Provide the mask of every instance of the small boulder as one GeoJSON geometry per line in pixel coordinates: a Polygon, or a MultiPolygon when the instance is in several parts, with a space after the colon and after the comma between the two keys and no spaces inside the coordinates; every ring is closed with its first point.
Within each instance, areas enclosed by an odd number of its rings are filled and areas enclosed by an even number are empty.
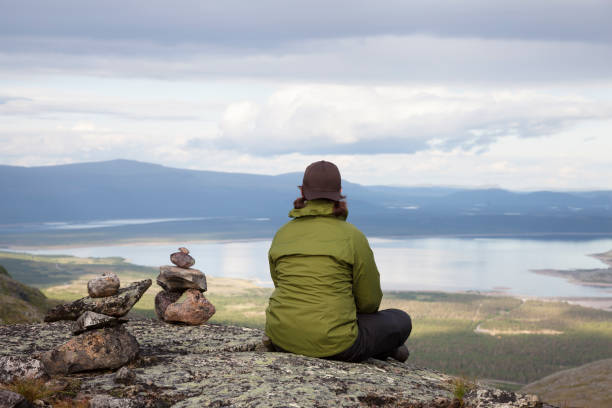
{"type": "Polygon", "coordinates": [[[125,385],[134,383],[136,379],[136,375],[132,370],[125,366],[123,367],[122,367],[115,373],[114,380],[115,383],[123,384],[125,385]]]}
{"type": "Polygon", "coordinates": [[[202,293],[194,289],[190,289],[185,292],[187,297],[186,300],[180,303],[173,303],[168,306],[165,311],[164,318],[165,322],[182,323],[192,325],[199,325],[204,323],[210,319],[216,311],[214,305],[207,300],[202,293]]]}
{"type": "Polygon", "coordinates": [[[183,291],[170,291],[162,290],[156,295],[155,300],[155,311],[157,315],[160,320],[164,320],[164,316],[166,309],[170,304],[174,303],[179,300],[182,295],[183,291]]]}
{"type": "Polygon", "coordinates": [[[115,295],[118,291],[120,286],[120,281],[116,274],[112,272],[104,272],[101,277],[95,278],[89,281],[87,285],[89,296],[92,298],[97,298],[115,295]]]}
{"type": "Polygon", "coordinates": [[[204,274],[200,271],[196,269],[185,269],[173,266],[161,266],[159,275],[157,278],[157,284],[167,291],[183,291],[187,289],[196,289],[202,292],[207,291],[206,279],[204,274]]]}
{"type": "Polygon", "coordinates": [[[89,311],[86,311],[77,319],[73,327],[73,334],[77,335],[89,330],[99,329],[105,327],[113,327],[125,323],[129,320],[117,318],[103,314],[93,312],[89,311]]]}
{"type": "Polygon", "coordinates": [[[57,306],[49,311],[45,317],[45,322],[52,322],[62,320],[75,320],[86,311],[91,311],[115,317],[121,317],[128,313],[134,305],[151,285],[152,281],[147,279],[142,281],[136,282],[126,287],[120,289],[116,295],[100,298],[96,298],[86,297],[67,304],[57,306]]]}
{"type": "Polygon", "coordinates": [[[0,408],[21,408],[32,407],[32,405],[21,395],[17,393],[4,389],[0,388],[0,408]]]}
{"type": "Polygon", "coordinates": [[[122,326],[107,328],[92,331],[88,331],[43,354],[41,359],[47,372],[51,374],[69,374],[86,371],[105,369],[116,369],[133,360],[139,352],[139,345],[136,339],[122,326]]]}
{"type": "Polygon", "coordinates": [[[172,263],[181,268],[185,268],[185,269],[189,268],[195,264],[194,258],[189,255],[189,251],[187,248],[181,247],[178,252],[174,253],[170,255],[170,259],[172,263]]]}
{"type": "Polygon", "coordinates": [[[47,378],[47,374],[43,365],[39,360],[25,357],[11,356],[0,356],[0,383],[11,383],[14,379],[19,378],[19,379],[24,378],[32,379],[47,378]]]}

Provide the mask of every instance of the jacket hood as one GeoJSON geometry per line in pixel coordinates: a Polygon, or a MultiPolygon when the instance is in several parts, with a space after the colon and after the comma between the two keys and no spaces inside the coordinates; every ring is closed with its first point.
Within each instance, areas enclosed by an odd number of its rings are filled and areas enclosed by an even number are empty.
{"type": "MultiPolygon", "coordinates": [[[[333,209],[334,203],[331,201],[322,199],[313,200],[307,201],[305,207],[300,209],[292,209],[289,213],[289,217],[294,218],[298,218],[308,216],[333,216],[333,209]]],[[[336,218],[346,219],[346,216],[336,218]]]]}

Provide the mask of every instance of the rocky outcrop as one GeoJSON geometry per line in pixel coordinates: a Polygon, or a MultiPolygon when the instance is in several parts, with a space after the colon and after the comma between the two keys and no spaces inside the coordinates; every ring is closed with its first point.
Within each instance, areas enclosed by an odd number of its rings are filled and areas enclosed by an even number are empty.
{"type": "MultiPolygon", "coordinates": [[[[454,378],[436,371],[398,362],[370,360],[361,364],[339,362],[284,353],[264,352],[261,342],[262,331],[255,329],[206,324],[199,326],[175,326],[156,320],[132,320],[119,328],[102,330],[126,330],[139,339],[141,349],[139,357],[129,366],[135,375],[129,383],[118,383],[116,374],[108,371],[79,374],[80,388],[77,398],[89,398],[97,407],[120,406],[148,407],[157,406],[190,407],[194,406],[213,407],[361,407],[384,406],[407,407],[451,407],[454,387],[454,378]]],[[[0,326],[0,343],[9,339],[5,348],[0,349],[0,355],[26,356],[50,350],[65,341],[69,323],[57,323],[14,326],[0,326]]],[[[464,401],[466,407],[514,408],[544,406],[531,397],[477,386],[466,394],[464,401]]]]}
{"type": "Polygon", "coordinates": [[[151,285],[151,279],[146,279],[132,284],[120,289],[116,295],[98,298],[86,297],[64,305],[59,305],[48,312],[44,319],[47,323],[61,320],[75,320],[86,311],[90,311],[116,317],[121,317],[128,313],[134,305],[151,285]]]}
{"type": "Polygon", "coordinates": [[[73,338],[64,344],[43,354],[41,360],[48,374],[64,374],[103,369],[116,369],[133,360],[139,352],[139,345],[133,335],[126,331],[122,326],[112,328],[108,328],[86,332],[73,338]]]}

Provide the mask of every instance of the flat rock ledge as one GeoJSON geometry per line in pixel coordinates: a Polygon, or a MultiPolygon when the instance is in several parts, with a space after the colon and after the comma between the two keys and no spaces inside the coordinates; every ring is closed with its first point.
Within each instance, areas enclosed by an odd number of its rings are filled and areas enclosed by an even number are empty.
{"type": "MultiPolygon", "coordinates": [[[[261,343],[262,331],[255,329],[209,324],[201,326],[175,326],[156,320],[131,320],[122,326],[139,340],[141,347],[139,357],[128,366],[135,376],[129,385],[117,383],[115,373],[108,370],[71,375],[80,379],[79,398],[87,398],[102,402],[101,406],[142,407],[372,407],[378,406],[427,408],[451,406],[453,391],[453,377],[432,370],[391,361],[384,362],[372,360],[359,364],[332,361],[283,353],[265,352],[261,343]]],[[[0,355],[23,358],[39,356],[70,339],[69,321],[23,325],[0,326],[0,355]]],[[[478,386],[465,397],[466,407],[512,408],[517,407],[551,407],[528,396],[478,386]]]]}

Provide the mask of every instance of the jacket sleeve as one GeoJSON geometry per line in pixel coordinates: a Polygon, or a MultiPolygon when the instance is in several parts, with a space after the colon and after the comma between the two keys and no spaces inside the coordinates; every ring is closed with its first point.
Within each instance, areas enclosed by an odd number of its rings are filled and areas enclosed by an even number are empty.
{"type": "Polygon", "coordinates": [[[359,232],[354,239],[353,289],[353,293],[357,309],[357,313],[373,313],[378,311],[382,297],[382,293],[380,285],[380,276],[374,260],[373,253],[365,236],[359,232]]]}
{"type": "Polygon", "coordinates": [[[269,252],[268,254],[269,265],[270,275],[272,280],[275,288],[277,287],[276,273],[275,266],[275,262],[269,252]]]}

